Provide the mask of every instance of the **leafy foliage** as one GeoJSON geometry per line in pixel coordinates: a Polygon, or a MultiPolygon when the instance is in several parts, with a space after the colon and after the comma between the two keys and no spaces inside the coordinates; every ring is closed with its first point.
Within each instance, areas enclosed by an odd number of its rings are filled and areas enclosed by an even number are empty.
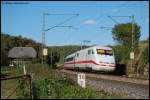
{"type": "Polygon", "coordinates": [[[119,45],[115,45],[117,46],[110,46],[113,48],[115,57],[116,63],[121,63],[123,60],[128,59],[129,59],[129,55],[130,51],[128,47],[119,45]]]}
{"type": "MultiPolygon", "coordinates": [[[[129,47],[130,48],[131,48],[132,42],[132,23],[127,23],[125,24],[119,24],[115,25],[115,26],[112,30],[113,39],[117,41],[118,43],[129,47]]],[[[135,43],[134,48],[138,46],[139,39],[141,34],[140,33],[140,26],[138,26],[135,22],[133,25],[133,34],[134,38],[135,42],[134,40],[135,43]]]]}

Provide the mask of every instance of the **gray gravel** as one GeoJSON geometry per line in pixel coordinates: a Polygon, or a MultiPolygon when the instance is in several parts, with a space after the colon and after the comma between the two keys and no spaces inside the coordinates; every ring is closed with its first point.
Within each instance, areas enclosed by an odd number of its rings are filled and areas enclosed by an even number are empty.
{"type": "Polygon", "coordinates": [[[149,99],[149,86],[140,85],[131,83],[120,82],[116,81],[108,80],[100,79],[102,80],[91,80],[87,79],[86,82],[86,83],[97,90],[103,90],[110,93],[110,92],[112,93],[114,93],[125,94],[123,95],[129,98],[138,99],[149,99]]]}
{"type": "MultiPolygon", "coordinates": [[[[98,91],[103,90],[106,92],[119,94],[124,96],[125,98],[136,99],[149,99],[149,85],[145,85],[132,83],[123,82],[114,80],[100,79],[92,79],[86,78],[86,85],[87,85],[98,91]]],[[[67,76],[71,77],[69,78],[72,79],[77,82],[77,75],[69,74],[67,76]]]]}

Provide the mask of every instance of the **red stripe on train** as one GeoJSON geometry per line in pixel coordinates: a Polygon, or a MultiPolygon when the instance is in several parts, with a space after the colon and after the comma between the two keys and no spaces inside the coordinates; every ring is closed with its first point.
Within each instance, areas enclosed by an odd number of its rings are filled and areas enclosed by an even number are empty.
{"type": "Polygon", "coordinates": [[[99,64],[92,60],[88,60],[90,61],[78,61],[72,62],[74,61],[64,63],[67,64],[75,64],[73,63],[78,64],[79,64],[92,63],[96,65],[107,66],[115,67],[115,65],[113,64],[101,64],[103,63],[99,64]]]}

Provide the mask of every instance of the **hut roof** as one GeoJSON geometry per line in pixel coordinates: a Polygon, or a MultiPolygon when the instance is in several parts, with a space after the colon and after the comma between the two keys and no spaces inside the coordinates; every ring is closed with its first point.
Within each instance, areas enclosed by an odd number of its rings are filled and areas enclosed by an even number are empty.
{"type": "Polygon", "coordinates": [[[15,47],[13,48],[9,51],[8,56],[10,58],[36,58],[37,53],[36,53],[35,49],[34,49],[31,47],[15,47]]]}

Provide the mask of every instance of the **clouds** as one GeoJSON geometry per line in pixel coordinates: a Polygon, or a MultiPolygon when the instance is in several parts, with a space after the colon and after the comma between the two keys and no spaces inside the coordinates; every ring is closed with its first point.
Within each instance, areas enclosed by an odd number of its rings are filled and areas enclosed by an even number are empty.
{"type": "Polygon", "coordinates": [[[98,23],[93,19],[89,19],[85,21],[84,24],[89,25],[96,25],[98,23]]]}

